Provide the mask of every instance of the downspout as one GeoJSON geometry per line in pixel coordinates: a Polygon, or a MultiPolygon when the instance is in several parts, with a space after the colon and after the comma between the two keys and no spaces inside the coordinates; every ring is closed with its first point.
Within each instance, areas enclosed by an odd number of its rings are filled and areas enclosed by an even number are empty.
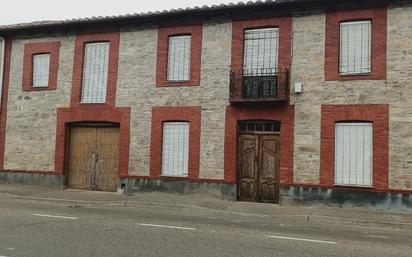
{"type": "Polygon", "coordinates": [[[5,39],[2,37],[0,37],[0,113],[1,111],[2,99],[3,83],[4,67],[5,49],[5,39]]]}

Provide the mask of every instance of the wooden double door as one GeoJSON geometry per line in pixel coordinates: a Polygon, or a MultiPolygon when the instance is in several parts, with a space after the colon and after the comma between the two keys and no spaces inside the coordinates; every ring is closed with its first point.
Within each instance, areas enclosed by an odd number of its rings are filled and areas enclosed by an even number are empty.
{"type": "Polygon", "coordinates": [[[273,134],[240,134],[238,142],[238,200],[243,201],[273,203],[279,203],[279,183],[280,157],[279,153],[280,149],[280,140],[279,135],[273,134]]]}
{"type": "Polygon", "coordinates": [[[102,191],[116,191],[117,187],[119,150],[119,127],[109,126],[77,126],[70,128],[69,139],[69,143],[67,151],[68,156],[66,177],[67,181],[67,186],[71,188],[102,191]]]}

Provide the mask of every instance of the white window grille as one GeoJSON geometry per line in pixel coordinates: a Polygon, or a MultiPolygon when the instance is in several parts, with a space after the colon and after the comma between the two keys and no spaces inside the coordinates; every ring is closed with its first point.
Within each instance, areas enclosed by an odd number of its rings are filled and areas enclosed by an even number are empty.
{"type": "Polygon", "coordinates": [[[373,123],[336,123],[335,128],[335,185],[359,186],[372,187],[372,171],[373,151],[372,153],[373,145],[373,123]]]}
{"type": "Polygon", "coordinates": [[[355,22],[342,22],[340,25],[340,70],[340,74],[344,75],[351,74],[356,74],[371,73],[371,21],[357,21],[355,22]]]}
{"type": "Polygon", "coordinates": [[[32,75],[33,73],[32,82],[32,86],[35,87],[48,87],[49,81],[50,58],[50,54],[37,54],[33,55],[33,68],[32,75]]]}
{"type": "Polygon", "coordinates": [[[277,72],[278,62],[278,54],[279,32],[279,28],[267,28],[263,29],[253,29],[245,30],[244,35],[244,76],[249,76],[272,75],[277,72]]]}
{"type": "Polygon", "coordinates": [[[191,46],[191,35],[186,35],[184,36],[175,36],[169,37],[168,48],[168,62],[167,81],[189,81],[190,77],[190,68],[191,46]]]}
{"type": "Polygon", "coordinates": [[[110,46],[110,42],[103,42],[101,43],[89,43],[85,44],[84,64],[83,71],[82,93],[81,102],[84,103],[106,103],[106,98],[108,75],[109,51],[110,46]]]}
{"type": "Polygon", "coordinates": [[[189,122],[163,122],[163,137],[162,160],[162,175],[167,176],[187,176],[188,174],[189,143],[189,122]]]}

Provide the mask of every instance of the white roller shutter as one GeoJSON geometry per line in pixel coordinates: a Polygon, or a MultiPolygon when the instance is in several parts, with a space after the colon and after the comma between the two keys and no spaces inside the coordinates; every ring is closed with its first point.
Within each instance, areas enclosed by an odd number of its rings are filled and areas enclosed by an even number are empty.
{"type": "Polygon", "coordinates": [[[102,43],[87,43],[85,46],[84,62],[83,75],[82,92],[81,103],[106,103],[106,98],[108,75],[109,51],[110,46],[110,42],[104,42],[102,43]]]}
{"type": "Polygon", "coordinates": [[[249,76],[270,75],[275,73],[278,65],[278,54],[279,32],[279,28],[267,28],[263,29],[253,29],[245,30],[244,35],[244,75],[249,76]]]}
{"type": "Polygon", "coordinates": [[[367,187],[372,186],[372,154],[373,144],[372,140],[373,136],[373,123],[336,123],[335,128],[335,185],[361,186],[365,186],[367,187]]]}
{"type": "Polygon", "coordinates": [[[342,22],[340,25],[340,74],[344,75],[347,74],[354,74],[371,73],[371,21],[357,21],[355,22],[342,22]]]}
{"type": "Polygon", "coordinates": [[[32,75],[33,73],[32,82],[32,86],[35,87],[48,87],[49,81],[50,58],[50,54],[37,54],[33,55],[33,68],[32,75]]]}
{"type": "Polygon", "coordinates": [[[188,81],[190,78],[190,67],[191,45],[191,38],[190,34],[185,36],[175,36],[169,37],[168,50],[168,64],[167,81],[188,81]]]}
{"type": "Polygon", "coordinates": [[[163,136],[162,159],[162,175],[167,176],[188,176],[189,138],[189,122],[163,122],[163,136]]]}

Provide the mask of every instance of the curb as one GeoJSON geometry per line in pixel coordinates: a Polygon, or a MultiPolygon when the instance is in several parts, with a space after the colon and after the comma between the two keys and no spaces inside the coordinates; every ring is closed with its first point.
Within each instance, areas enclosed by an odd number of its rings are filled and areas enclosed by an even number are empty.
{"type": "Polygon", "coordinates": [[[234,211],[222,209],[185,204],[172,204],[153,202],[146,202],[130,200],[99,201],[81,200],[77,200],[57,198],[22,196],[6,193],[0,193],[14,198],[28,200],[58,202],[71,204],[73,208],[78,207],[79,204],[82,204],[98,206],[110,206],[129,207],[141,205],[173,209],[195,210],[212,211],[243,216],[267,218],[289,217],[298,219],[302,221],[312,222],[326,224],[336,224],[350,226],[357,226],[375,228],[385,228],[401,230],[412,230],[412,223],[406,222],[388,221],[361,219],[350,218],[331,216],[326,216],[309,214],[293,215],[282,214],[276,215],[263,214],[248,212],[234,211]]]}

